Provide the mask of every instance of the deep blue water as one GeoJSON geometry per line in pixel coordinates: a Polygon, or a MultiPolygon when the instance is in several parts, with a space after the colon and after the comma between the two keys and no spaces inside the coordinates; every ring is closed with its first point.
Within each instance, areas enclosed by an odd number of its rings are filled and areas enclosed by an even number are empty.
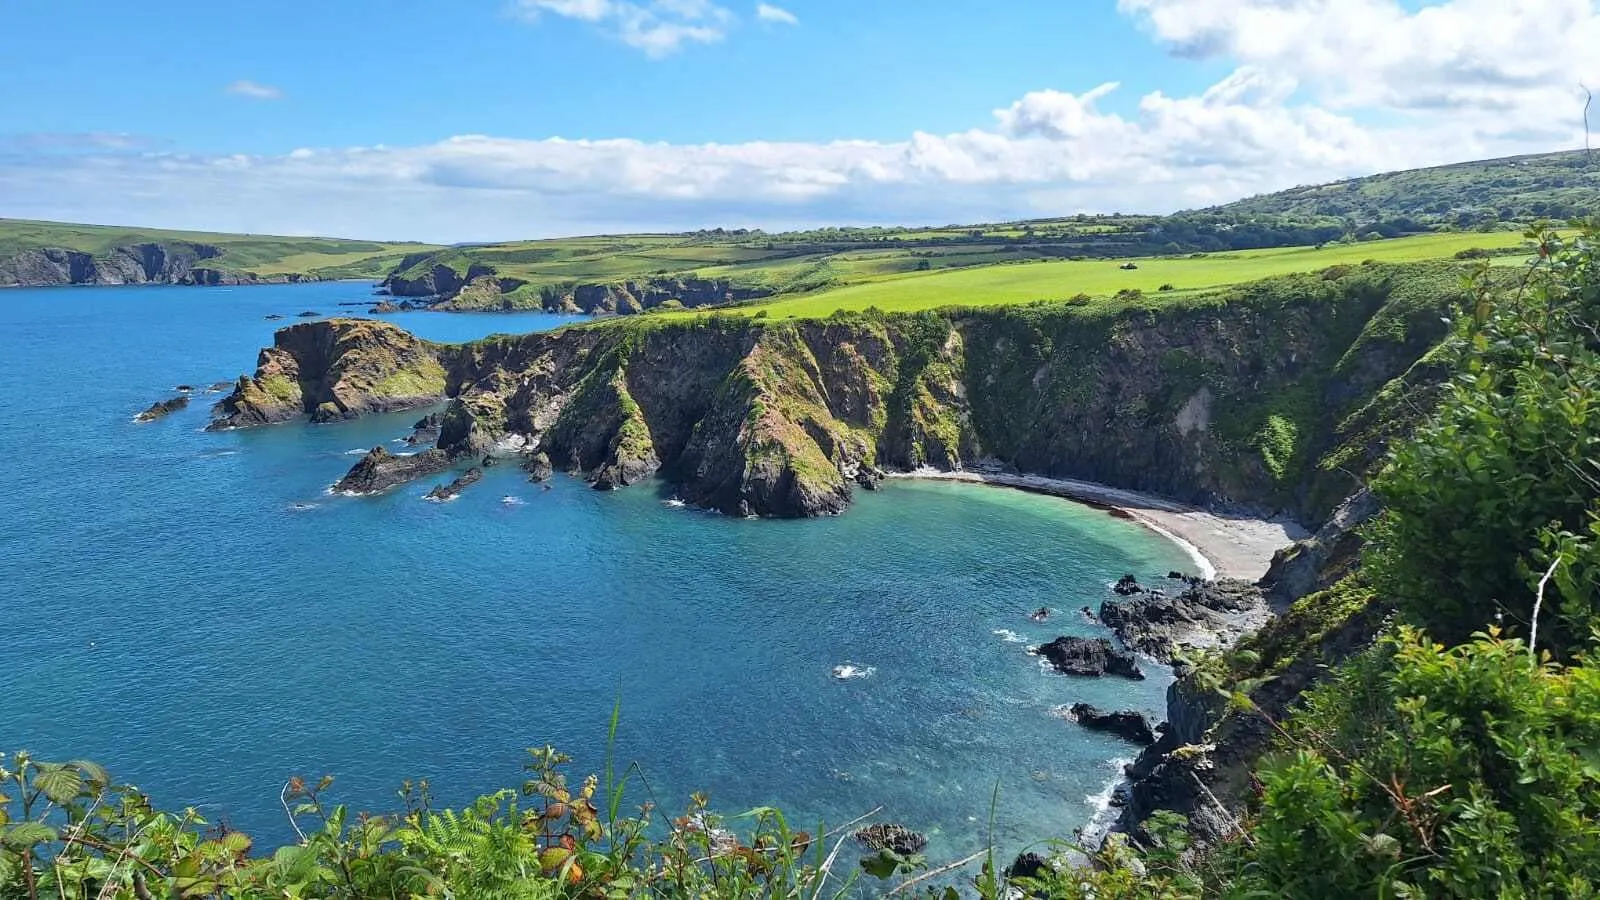
{"type": "MultiPolygon", "coordinates": [[[[1085,824],[1128,746],[1061,721],[1051,709],[1080,700],[1159,711],[1166,675],[1141,683],[1072,680],[1044,673],[1024,647],[1063,633],[1098,633],[1073,611],[1104,599],[1107,584],[1126,571],[1152,576],[1187,563],[1179,549],[1126,521],[1060,500],[971,485],[897,481],[838,518],[803,522],[741,521],[674,507],[650,485],[602,494],[562,475],[547,492],[504,465],[449,505],[420,501],[431,481],[376,498],[329,497],[325,490],[369,447],[404,435],[415,413],[329,426],[293,425],[205,435],[209,396],[162,422],[137,426],[131,416],[184,382],[202,386],[249,370],[278,323],[262,319],[366,298],[368,284],[276,287],[6,290],[0,293],[0,493],[7,501],[0,567],[0,748],[99,760],[167,806],[190,805],[272,841],[287,836],[276,798],[287,775],[336,775],[335,795],[359,808],[389,811],[402,778],[430,777],[439,800],[452,803],[519,781],[524,747],[553,743],[575,754],[583,772],[601,766],[611,706],[621,699],[618,758],[639,762],[661,806],[674,811],[698,788],[724,813],[777,804],[801,823],[840,822],[883,804],[889,817],[935,834],[930,857],[950,859],[984,841],[992,792],[999,786],[998,838],[1005,852],[1085,824]],[[871,677],[838,681],[834,666],[872,667],[871,677]],[[1025,616],[1040,605],[1059,611],[1046,627],[1025,616]]],[[[390,319],[439,341],[555,327],[557,316],[413,314],[390,319]]]]}

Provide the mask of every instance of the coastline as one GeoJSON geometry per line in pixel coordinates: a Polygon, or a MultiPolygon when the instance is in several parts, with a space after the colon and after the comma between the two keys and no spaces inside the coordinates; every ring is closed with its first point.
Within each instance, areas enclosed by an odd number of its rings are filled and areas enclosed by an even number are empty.
{"type": "Polygon", "coordinates": [[[1005,473],[923,469],[910,472],[892,473],[888,477],[951,481],[1000,486],[1053,496],[1106,509],[1138,523],[1180,546],[1202,570],[1196,573],[1205,578],[1235,578],[1256,582],[1267,572],[1274,554],[1295,541],[1309,536],[1309,532],[1295,523],[1244,517],[1231,517],[1146,494],[1084,481],[1005,473]]]}

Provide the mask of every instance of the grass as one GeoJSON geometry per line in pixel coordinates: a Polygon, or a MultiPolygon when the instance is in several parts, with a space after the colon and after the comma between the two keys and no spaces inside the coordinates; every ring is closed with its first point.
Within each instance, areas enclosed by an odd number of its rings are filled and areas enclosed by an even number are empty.
{"type": "Polygon", "coordinates": [[[325,274],[329,277],[380,277],[406,254],[441,249],[434,245],[403,242],[395,243],[319,238],[229,234],[175,230],[68,224],[8,219],[0,219],[0,260],[24,250],[43,247],[58,247],[102,256],[119,247],[148,242],[205,244],[221,248],[222,256],[202,262],[204,266],[263,275],[299,274],[325,274]]]}
{"type": "MultiPolygon", "coordinates": [[[[1362,243],[1211,254],[1199,257],[1136,259],[1137,270],[1123,270],[1119,260],[1043,261],[880,276],[857,284],[738,309],[748,314],[764,310],[768,319],[821,318],[838,311],[916,311],[951,306],[998,306],[1067,299],[1082,294],[1104,299],[1128,289],[1157,294],[1163,285],[1171,285],[1174,296],[1271,277],[1367,261],[1398,262],[1450,259],[1460,250],[1514,248],[1522,245],[1522,235],[1510,232],[1488,233],[1443,233],[1362,243]]],[[[1520,263],[1520,257],[1510,256],[1506,260],[1520,263]]]]}

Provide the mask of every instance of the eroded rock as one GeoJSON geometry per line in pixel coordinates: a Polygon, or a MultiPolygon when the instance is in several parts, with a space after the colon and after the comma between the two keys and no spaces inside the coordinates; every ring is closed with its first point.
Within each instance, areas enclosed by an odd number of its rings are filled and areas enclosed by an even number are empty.
{"type": "Polygon", "coordinates": [[[1146,678],[1133,653],[1117,649],[1108,639],[1064,636],[1036,648],[1033,652],[1045,658],[1057,671],[1067,675],[1087,677],[1099,677],[1109,674],[1139,680],[1146,678]]]}
{"type": "Polygon", "coordinates": [[[337,492],[353,494],[378,494],[413,480],[442,472],[451,466],[451,457],[442,451],[431,449],[409,456],[393,455],[381,445],[374,448],[354,466],[334,488],[337,492]]]}

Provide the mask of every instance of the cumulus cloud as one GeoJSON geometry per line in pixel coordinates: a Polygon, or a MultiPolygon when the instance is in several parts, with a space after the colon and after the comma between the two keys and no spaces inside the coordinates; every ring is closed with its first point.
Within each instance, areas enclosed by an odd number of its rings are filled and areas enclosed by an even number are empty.
{"type": "Polygon", "coordinates": [[[226,89],[228,93],[257,100],[274,100],[283,98],[283,92],[279,88],[249,80],[238,80],[229,85],[226,89]]]}
{"type": "Polygon", "coordinates": [[[1570,118],[1577,81],[1600,81],[1600,11],[1593,0],[1446,0],[1413,9],[1394,0],[1118,0],[1120,10],[1137,17],[1151,34],[1181,55],[1230,59],[1297,79],[1332,108],[1383,108],[1410,112],[1513,116],[1524,122],[1570,118]]]}
{"type": "MultiPolygon", "coordinates": [[[[1118,83],[1029,92],[969,130],[944,134],[915,132],[900,140],[687,144],[617,140],[531,140],[472,134],[412,147],[301,148],[284,155],[205,156],[73,141],[56,150],[50,140],[0,142],[0,192],[7,215],[259,232],[312,233],[457,241],[716,226],[782,228],[829,224],[942,223],[1092,212],[1169,211],[1217,203],[1260,192],[1401,168],[1582,146],[1579,114],[1532,102],[1571,89],[1588,58],[1575,43],[1591,42],[1597,16],[1590,3],[1561,0],[1449,0],[1413,11],[1390,0],[1119,0],[1122,8],[1174,51],[1232,61],[1233,71],[1202,92],[1120,98],[1118,83]],[[1556,17],[1559,35],[1541,17],[1556,17]],[[1483,20],[1467,28],[1469,12],[1483,20]]],[[[720,28],[728,14],[708,0],[522,0],[525,13],[562,16],[612,30],[648,52],[664,53],[690,39],[662,27],[720,28]]]]}
{"type": "Polygon", "coordinates": [[[799,19],[790,11],[781,7],[767,3],[760,3],[757,7],[757,17],[763,21],[776,24],[795,25],[799,24],[799,19]]]}
{"type": "Polygon", "coordinates": [[[687,43],[714,43],[724,38],[734,17],[728,10],[708,0],[573,0],[515,0],[514,10],[523,19],[535,23],[545,14],[568,18],[594,25],[629,46],[642,51],[651,58],[661,58],[676,52],[687,43]]]}

